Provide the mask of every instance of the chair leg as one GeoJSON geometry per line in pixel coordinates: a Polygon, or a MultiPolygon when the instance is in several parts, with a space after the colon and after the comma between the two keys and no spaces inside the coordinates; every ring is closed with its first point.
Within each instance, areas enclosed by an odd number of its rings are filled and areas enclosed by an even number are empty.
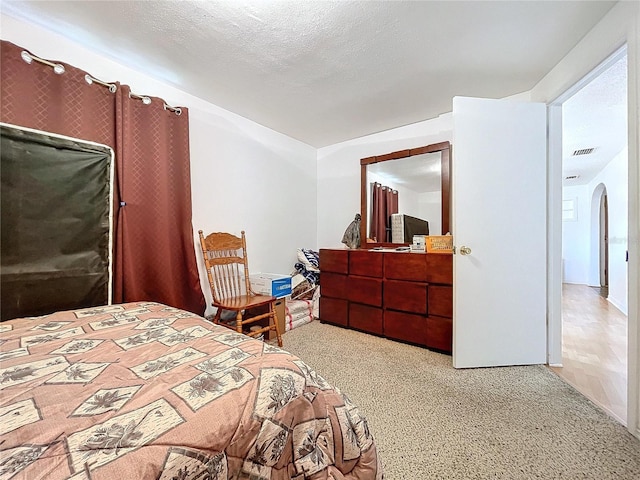
{"type": "Polygon", "coordinates": [[[277,314],[275,307],[273,303],[271,303],[269,307],[270,309],[270,313],[273,315],[270,317],[270,321],[273,321],[275,328],[278,344],[279,347],[282,347],[283,345],[277,314]]]}
{"type": "Polygon", "coordinates": [[[236,316],[236,330],[238,333],[242,333],[243,332],[242,325],[242,311],[238,310],[236,316]]]}
{"type": "Polygon", "coordinates": [[[220,322],[221,315],[222,311],[222,309],[218,307],[215,315],[213,321],[214,324],[218,325],[220,322]]]}

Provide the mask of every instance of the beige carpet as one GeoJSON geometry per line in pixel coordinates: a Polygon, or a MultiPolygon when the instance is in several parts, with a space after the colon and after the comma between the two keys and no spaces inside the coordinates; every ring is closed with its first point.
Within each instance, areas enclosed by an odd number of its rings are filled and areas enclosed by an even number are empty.
{"type": "Polygon", "coordinates": [[[640,441],[544,366],[509,367],[459,370],[453,369],[450,356],[314,321],[284,334],[284,348],[303,359],[328,381],[342,390],[359,406],[368,420],[382,459],[387,480],[459,479],[640,479],[640,441]]]}

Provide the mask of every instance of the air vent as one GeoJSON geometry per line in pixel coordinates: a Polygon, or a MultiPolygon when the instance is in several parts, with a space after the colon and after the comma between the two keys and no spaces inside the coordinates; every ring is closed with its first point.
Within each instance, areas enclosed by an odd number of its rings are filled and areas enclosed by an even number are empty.
{"type": "Polygon", "coordinates": [[[565,177],[564,176],[565,180],[570,180],[579,178],[579,175],[570,175],[565,177]]]}
{"type": "Polygon", "coordinates": [[[596,149],[594,148],[587,148],[583,149],[575,150],[572,155],[573,156],[588,155],[592,153],[596,149]]]}

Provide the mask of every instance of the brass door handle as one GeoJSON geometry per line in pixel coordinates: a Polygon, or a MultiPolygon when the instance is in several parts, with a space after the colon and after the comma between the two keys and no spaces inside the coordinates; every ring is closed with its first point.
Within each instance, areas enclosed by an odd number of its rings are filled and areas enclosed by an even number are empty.
{"type": "Polygon", "coordinates": [[[465,246],[461,246],[460,249],[460,254],[463,255],[469,255],[472,253],[471,248],[465,246]]]}

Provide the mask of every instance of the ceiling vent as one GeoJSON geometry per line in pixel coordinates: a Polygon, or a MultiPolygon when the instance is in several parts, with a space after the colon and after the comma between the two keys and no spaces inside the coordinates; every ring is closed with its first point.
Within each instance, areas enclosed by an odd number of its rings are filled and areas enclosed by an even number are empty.
{"type": "Polygon", "coordinates": [[[594,152],[595,148],[596,147],[592,148],[588,148],[576,150],[573,152],[572,156],[588,155],[594,152]]]}
{"type": "Polygon", "coordinates": [[[579,178],[579,175],[570,175],[565,177],[565,180],[571,180],[579,178]]]}

